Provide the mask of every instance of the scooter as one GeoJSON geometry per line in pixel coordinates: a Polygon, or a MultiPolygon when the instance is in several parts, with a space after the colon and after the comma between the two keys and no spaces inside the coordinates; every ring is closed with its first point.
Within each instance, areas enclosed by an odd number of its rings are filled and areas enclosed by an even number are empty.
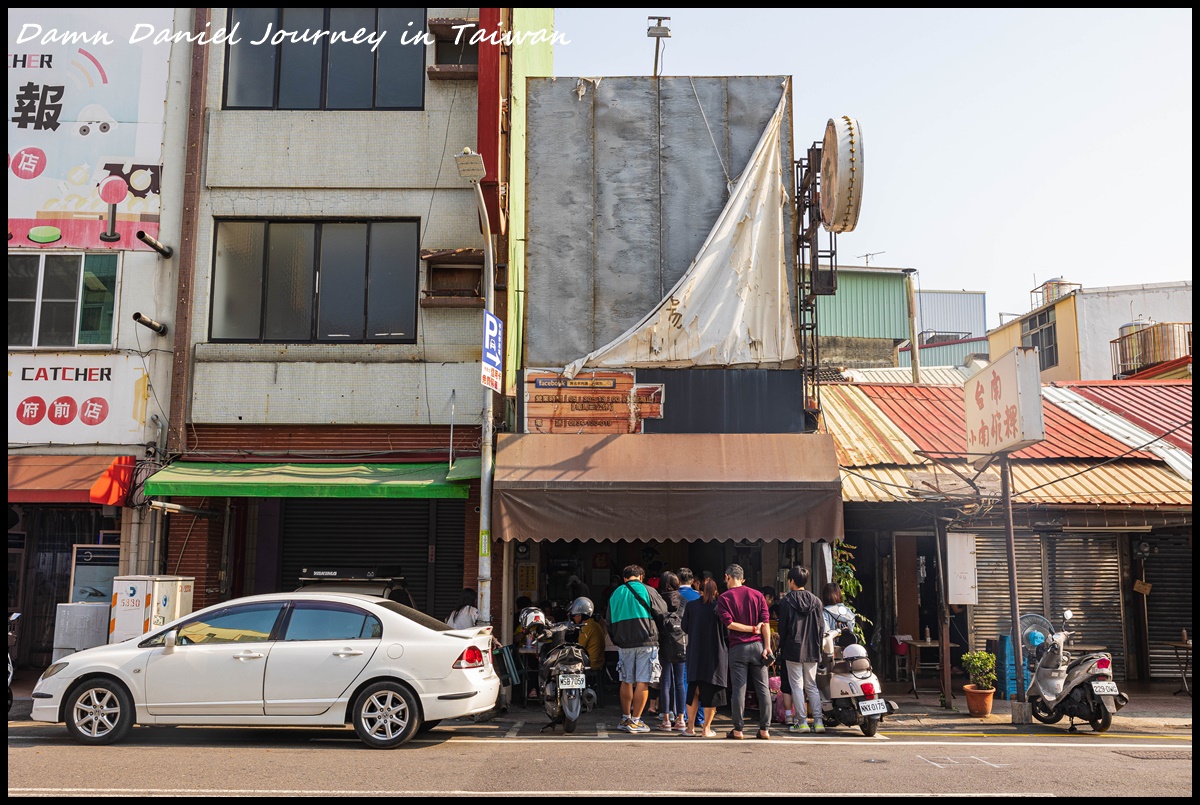
{"type": "Polygon", "coordinates": [[[589,660],[582,647],[573,641],[577,636],[580,626],[571,622],[545,623],[543,612],[537,611],[536,615],[522,615],[522,622],[530,621],[526,627],[539,647],[539,689],[542,695],[544,709],[551,722],[542,729],[553,729],[562,724],[564,733],[574,733],[581,713],[593,709],[597,700],[595,692],[587,686],[585,669],[589,667],[589,660]]]}
{"type": "Polygon", "coordinates": [[[10,714],[13,703],[12,681],[14,676],[13,653],[16,643],[16,635],[15,630],[16,624],[20,617],[20,613],[12,613],[8,620],[8,705],[10,714]]]}
{"type": "Polygon", "coordinates": [[[847,628],[824,631],[822,643],[822,659],[817,672],[817,685],[820,693],[824,721],[827,725],[838,724],[850,727],[858,726],[866,737],[875,736],[884,717],[898,711],[896,702],[882,698],[881,685],[871,665],[865,648],[856,642],[840,649],[837,644],[843,633],[854,634],[847,628]]]}
{"type": "Polygon", "coordinates": [[[1050,622],[1041,615],[1023,615],[1020,621],[1023,648],[1034,667],[1026,698],[1034,718],[1045,724],[1055,724],[1065,716],[1070,718],[1069,732],[1076,732],[1075,719],[1087,721],[1097,733],[1110,729],[1113,715],[1128,703],[1128,697],[1120,692],[1112,676],[1111,654],[1101,652],[1091,653],[1075,658],[1067,651],[1066,642],[1071,632],[1066,630],[1066,622],[1072,618],[1072,612],[1068,610],[1064,612],[1064,629],[1053,632],[1050,622]]]}

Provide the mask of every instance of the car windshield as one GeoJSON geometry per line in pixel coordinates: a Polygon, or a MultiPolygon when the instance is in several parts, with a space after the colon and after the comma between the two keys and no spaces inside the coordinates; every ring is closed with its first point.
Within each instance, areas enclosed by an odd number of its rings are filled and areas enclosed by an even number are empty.
{"type": "Polygon", "coordinates": [[[390,600],[380,601],[379,606],[399,614],[431,630],[442,632],[453,630],[444,622],[416,609],[390,600]]]}

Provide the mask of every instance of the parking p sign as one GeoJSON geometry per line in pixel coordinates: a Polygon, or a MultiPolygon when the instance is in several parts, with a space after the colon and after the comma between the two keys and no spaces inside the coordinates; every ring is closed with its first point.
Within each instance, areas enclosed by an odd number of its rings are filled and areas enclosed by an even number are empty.
{"type": "Polygon", "coordinates": [[[497,392],[502,392],[503,374],[503,339],[502,335],[503,325],[501,320],[489,311],[484,310],[485,319],[482,349],[482,361],[481,384],[497,392]]]}

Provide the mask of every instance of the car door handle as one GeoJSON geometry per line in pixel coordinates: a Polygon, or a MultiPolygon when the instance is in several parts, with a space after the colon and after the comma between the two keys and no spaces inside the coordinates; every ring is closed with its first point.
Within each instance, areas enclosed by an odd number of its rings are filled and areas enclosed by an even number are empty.
{"type": "Polygon", "coordinates": [[[357,656],[361,656],[364,652],[360,650],[349,649],[343,649],[333,652],[334,656],[344,657],[357,656]]]}
{"type": "Polygon", "coordinates": [[[234,659],[241,661],[252,659],[261,659],[265,655],[261,653],[248,651],[243,652],[238,654],[232,655],[234,659]]]}

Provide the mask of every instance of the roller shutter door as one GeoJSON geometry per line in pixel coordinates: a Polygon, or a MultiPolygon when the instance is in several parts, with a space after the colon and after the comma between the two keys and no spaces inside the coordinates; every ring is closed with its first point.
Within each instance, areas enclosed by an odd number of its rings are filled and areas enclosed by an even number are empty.
{"type": "Polygon", "coordinates": [[[1077,633],[1073,638],[1081,643],[1104,645],[1112,655],[1114,679],[1126,679],[1126,663],[1118,536],[1109,534],[1048,535],[1045,539],[1046,573],[1049,589],[1047,614],[1055,628],[1061,626],[1063,610],[1070,609],[1074,616],[1067,627],[1077,633]]]}
{"type": "Polygon", "coordinates": [[[1192,554],[1190,537],[1183,535],[1156,536],[1143,538],[1152,545],[1154,551],[1145,562],[1145,581],[1153,586],[1146,600],[1150,657],[1150,674],[1153,679],[1179,680],[1179,670],[1173,649],[1163,643],[1180,641],[1182,630],[1186,629],[1190,638],[1192,634],[1192,554]]]}
{"type": "Polygon", "coordinates": [[[444,606],[449,612],[462,589],[464,502],[459,500],[423,499],[318,499],[297,498],[284,500],[281,575],[281,589],[294,589],[302,567],[388,568],[400,566],[417,607],[437,617],[444,606]],[[441,535],[456,528],[458,536],[457,545],[441,535]],[[452,583],[450,570],[439,577],[443,564],[457,570],[452,583]]]}
{"type": "MultiPolygon", "coordinates": [[[[986,642],[1011,633],[1011,619],[1008,561],[1006,536],[1002,533],[982,533],[976,535],[976,556],[978,580],[978,604],[970,608],[972,650],[985,650],[986,642]]],[[[1042,549],[1040,536],[1036,534],[1016,534],[1014,539],[1017,568],[1019,614],[1032,613],[1044,614],[1044,596],[1042,570],[1042,549]]]]}

